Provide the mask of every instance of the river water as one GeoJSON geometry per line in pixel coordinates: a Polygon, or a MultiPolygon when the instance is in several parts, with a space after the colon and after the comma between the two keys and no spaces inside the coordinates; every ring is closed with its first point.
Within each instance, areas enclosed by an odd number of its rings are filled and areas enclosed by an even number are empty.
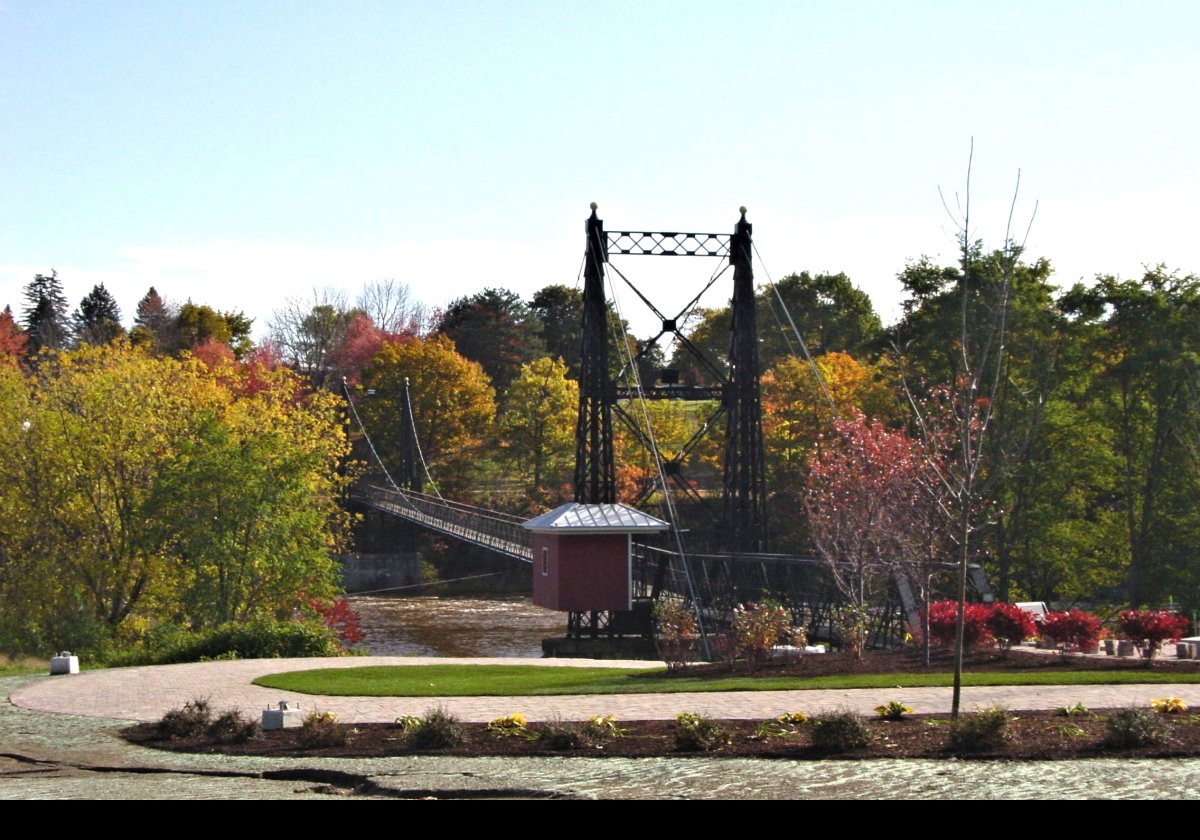
{"type": "Polygon", "coordinates": [[[459,657],[478,656],[537,658],[542,656],[541,639],[565,635],[566,614],[535,607],[528,596],[508,595],[394,597],[351,595],[348,600],[359,615],[366,636],[364,644],[370,654],[459,657]]]}

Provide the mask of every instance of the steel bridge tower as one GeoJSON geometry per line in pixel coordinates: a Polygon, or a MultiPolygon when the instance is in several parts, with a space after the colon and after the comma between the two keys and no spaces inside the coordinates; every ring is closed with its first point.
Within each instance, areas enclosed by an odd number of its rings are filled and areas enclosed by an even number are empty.
{"type": "MultiPolygon", "coordinates": [[[[610,503],[616,501],[612,430],[614,409],[619,413],[618,399],[636,398],[642,389],[624,387],[613,381],[610,367],[605,272],[610,252],[635,255],[727,257],[733,268],[732,323],[728,373],[715,368],[680,331],[680,317],[667,318],[635,287],[637,294],[661,320],[661,329],[650,345],[666,334],[674,335],[720,384],[714,388],[680,386],[674,383],[646,390],[646,395],[658,399],[719,399],[724,418],[725,438],[722,491],[721,540],[723,549],[736,552],[763,552],[768,544],[758,346],[752,264],[752,230],[744,208],[732,234],[605,231],[593,202],[591,215],[586,222],[586,246],[580,398],[576,429],[575,501],[583,503],[610,503]]],[[[678,474],[680,457],[665,465],[667,474],[686,492],[690,489],[678,474]]],[[[684,450],[699,443],[700,434],[684,450]]]]}

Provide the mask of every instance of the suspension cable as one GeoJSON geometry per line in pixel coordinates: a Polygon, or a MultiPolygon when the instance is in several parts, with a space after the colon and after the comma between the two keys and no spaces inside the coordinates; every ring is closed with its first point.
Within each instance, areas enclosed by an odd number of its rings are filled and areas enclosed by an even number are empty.
{"type": "Polygon", "coordinates": [[[404,493],[392,478],[385,465],[379,455],[355,405],[352,394],[345,377],[341,379],[348,404],[362,434],[368,445],[370,451],[375,460],[391,487],[403,497],[404,493]]]}
{"type": "Polygon", "coordinates": [[[406,407],[412,434],[413,441],[426,478],[439,500],[445,501],[436,483],[433,479],[427,465],[420,445],[419,438],[415,424],[415,417],[413,412],[409,390],[405,389],[405,395],[406,407]]]}
{"type": "Polygon", "coordinates": [[[345,593],[352,596],[370,595],[389,592],[413,589],[422,589],[433,586],[509,574],[507,571],[502,571],[441,580],[432,581],[415,584],[352,592],[345,593]]]}
{"type": "MultiPolygon", "coordinates": [[[[639,405],[651,444],[651,450],[671,527],[678,549],[684,574],[706,658],[711,658],[711,651],[702,613],[687,559],[672,497],[660,456],[647,406],[639,370],[633,361],[625,336],[620,336],[621,340],[616,343],[623,347],[625,355],[629,361],[639,405]]],[[[624,322],[624,318],[616,288],[610,277],[609,285],[613,295],[613,301],[618,317],[624,322]]],[[[623,280],[637,291],[622,274],[623,280]]],[[[613,325],[615,331],[617,325],[613,325]]]]}
{"type": "Polygon", "coordinates": [[[823,394],[829,403],[835,417],[840,418],[840,413],[822,373],[812,357],[778,288],[772,279],[758,250],[756,244],[752,242],[752,247],[770,287],[773,291],[785,315],[809,365],[823,394]]]}

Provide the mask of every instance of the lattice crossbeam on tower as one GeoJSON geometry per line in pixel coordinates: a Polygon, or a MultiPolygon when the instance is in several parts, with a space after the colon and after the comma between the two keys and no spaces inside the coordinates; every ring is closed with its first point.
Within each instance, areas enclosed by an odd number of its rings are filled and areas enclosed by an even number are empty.
{"type": "Polygon", "coordinates": [[[608,254],[726,257],[730,254],[731,234],[654,232],[607,231],[608,254]]]}

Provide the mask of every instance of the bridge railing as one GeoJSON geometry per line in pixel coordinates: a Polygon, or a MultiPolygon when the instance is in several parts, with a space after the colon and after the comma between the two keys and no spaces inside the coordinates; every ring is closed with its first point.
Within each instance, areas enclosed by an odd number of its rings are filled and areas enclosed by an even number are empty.
{"type": "Polygon", "coordinates": [[[367,505],[439,532],[525,562],[532,562],[531,534],[520,526],[523,520],[519,517],[477,507],[427,494],[375,485],[365,485],[358,488],[353,494],[355,499],[367,505]]]}

